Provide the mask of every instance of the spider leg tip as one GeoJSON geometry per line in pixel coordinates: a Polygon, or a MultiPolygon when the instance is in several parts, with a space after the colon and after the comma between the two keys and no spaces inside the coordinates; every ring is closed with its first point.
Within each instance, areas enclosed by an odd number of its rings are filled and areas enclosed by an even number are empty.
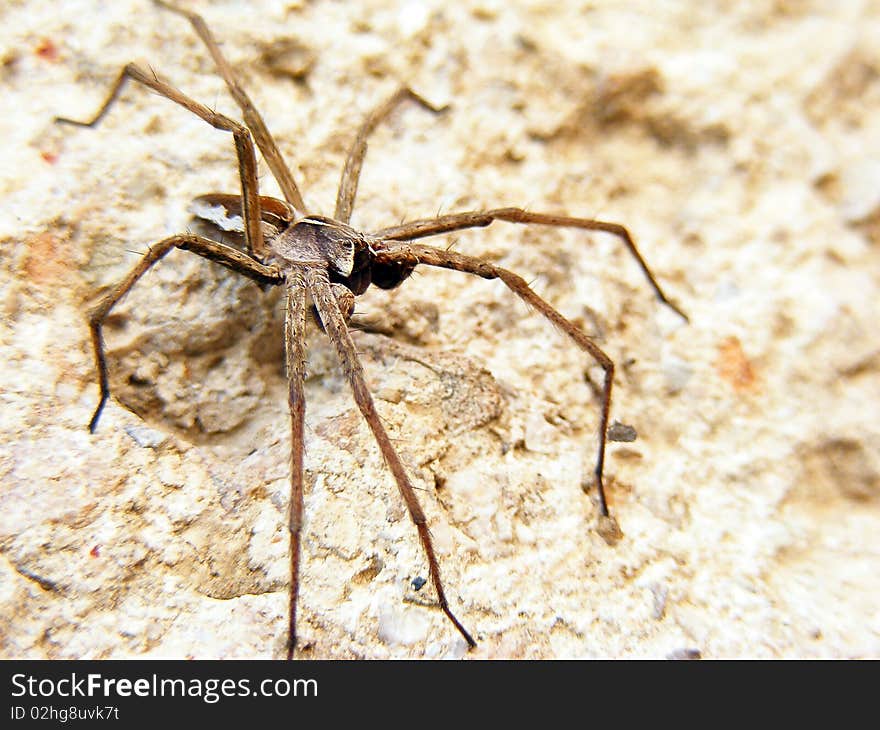
{"type": "Polygon", "coordinates": [[[616,519],[607,513],[600,515],[598,520],[597,531],[599,535],[609,546],[613,546],[623,538],[623,533],[616,519]]]}
{"type": "Polygon", "coordinates": [[[688,315],[675,303],[664,295],[661,295],[660,298],[661,302],[670,309],[676,314],[683,319],[686,324],[690,324],[690,319],[688,315]]]}

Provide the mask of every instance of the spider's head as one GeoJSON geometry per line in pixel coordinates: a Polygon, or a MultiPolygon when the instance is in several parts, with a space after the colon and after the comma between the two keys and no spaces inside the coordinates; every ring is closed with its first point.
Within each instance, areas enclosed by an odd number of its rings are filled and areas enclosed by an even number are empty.
{"type": "Polygon", "coordinates": [[[372,284],[384,289],[393,289],[409,277],[415,266],[415,262],[391,261],[378,261],[376,255],[377,250],[382,244],[382,240],[360,232],[345,223],[321,216],[310,215],[297,220],[292,227],[300,239],[308,238],[313,245],[322,250],[331,282],[342,284],[356,295],[360,295],[372,284]]]}
{"type": "Polygon", "coordinates": [[[326,267],[331,281],[345,285],[356,295],[363,293],[371,284],[371,268],[374,256],[370,243],[371,239],[347,224],[323,216],[309,215],[298,219],[288,228],[277,236],[269,245],[273,257],[281,264],[295,264],[326,267]]]}

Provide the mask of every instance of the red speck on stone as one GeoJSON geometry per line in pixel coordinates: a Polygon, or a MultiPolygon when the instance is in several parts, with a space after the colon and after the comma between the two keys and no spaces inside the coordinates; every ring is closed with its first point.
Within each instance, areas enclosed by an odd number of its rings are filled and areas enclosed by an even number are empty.
{"type": "Polygon", "coordinates": [[[49,39],[43,38],[35,48],[35,54],[41,58],[48,61],[53,62],[57,61],[59,56],[58,50],[54,43],[49,39]]]}

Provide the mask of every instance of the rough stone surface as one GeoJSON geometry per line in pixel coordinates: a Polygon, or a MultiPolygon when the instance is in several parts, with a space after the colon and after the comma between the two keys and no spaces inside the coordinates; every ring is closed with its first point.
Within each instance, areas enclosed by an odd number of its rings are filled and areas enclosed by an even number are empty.
{"type": "MultiPolygon", "coordinates": [[[[678,3],[626,2],[265,2],[196,4],[223,43],[316,211],[331,213],[345,151],[362,116],[404,81],[450,111],[440,116],[404,106],[372,137],[353,223],[367,230],[442,211],[512,205],[615,220],[629,227],[665,289],[691,316],[687,325],[653,298],[636,267],[614,237],[502,224],[437,240],[519,271],[541,294],[596,338],[618,365],[612,418],[636,429],[638,440],[610,445],[606,469],[622,539],[610,546],[599,536],[595,503],[581,488],[592,472],[599,405],[587,382],[602,374],[500,285],[441,271],[421,272],[397,292],[370,292],[358,301],[359,344],[378,407],[416,483],[431,524],[452,606],[480,643],[471,654],[436,606],[418,539],[321,332],[310,332],[306,518],[300,628],[304,657],[750,657],[880,656],[880,420],[880,248],[880,4],[873,2],[678,3]]],[[[157,240],[187,227],[187,201],[196,194],[238,189],[232,139],[142,88],[129,88],[95,131],[53,125],[54,114],[87,117],[96,110],[124,62],[141,61],[207,105],[240,116],[187,23],[146,3],[6,1],[1,9],[0,242],[2,380],[0,384],[0,654],[4,657],[280,657],[286,636],[288,435],[282,355],[282,300],[190,254],[172,253],[114,311],[106,329],[114,394],[95,435],[85,429],[98,396],[85,312],[157,240]]],[[[264,193],[278,193],[264,168],[264,193]]]]}

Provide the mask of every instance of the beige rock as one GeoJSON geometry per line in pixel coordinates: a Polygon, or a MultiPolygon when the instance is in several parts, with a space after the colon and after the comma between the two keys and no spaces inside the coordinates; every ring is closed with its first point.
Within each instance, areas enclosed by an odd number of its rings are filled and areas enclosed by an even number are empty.
{"type": "MultiPolygon", "coordinates": [[[[360,321],[392,336],[358,333],[370,384],[429,515],[452,607],[480,643],[471,654],[435,605],[418,539],[321,332],[310,332],[306,515],[300,625],[304,657],[666,657],[839,657],[880,655],[880,421],[877,168],[880,151],[880,19],[875,3],[706,5],[641,2],[273,3],[200,7],[265,117],[314,209],[330,214],[346,149],[361,118],[403,81],[451,110],[439,117],[403,107],[371,139],[353,223],[367,230],[445,211],[514,204],[625,223],[667,292],[691,315],[688,325],[657,303],[616,238],[502,224],[437,241],[499,262],[525,276],[543,296],[596,337],[618,365],[612,417],[635,428],[639,439],[608,448],[609,492],[624,537],[611,547],[598,535],[596,506],[580,487],[592,472],[599,405],[584,380],[600,373],[501,285],[442,271],[421,272],[397,292],[368,292],[357,304],[360,321]]],[[[0,274],[3,293],[0,467],[0,654],[4,657],[280,657],[286,634],[289,433],[282,359],[282,300],[189,254],[171,253],[117,308],[107,329],[114,394],[95,435],[85,429],[98,396],[85,311],[155,241],[187,227],[187,201],[199,193],[238,189],[232,139],[143,89],[130,88],[96,131],[52,125],[55,114],[86,117],[95,112],[123,63],[138,59],[199,100],[230,116],[241,117],[186,22],[147,4],[81,2],[52,6],[13,1],[0,10],[0,75],[6,112],[0,117],[0,274]]],[[[278,194],[263,166],[264,193],[278,194]]]]}

